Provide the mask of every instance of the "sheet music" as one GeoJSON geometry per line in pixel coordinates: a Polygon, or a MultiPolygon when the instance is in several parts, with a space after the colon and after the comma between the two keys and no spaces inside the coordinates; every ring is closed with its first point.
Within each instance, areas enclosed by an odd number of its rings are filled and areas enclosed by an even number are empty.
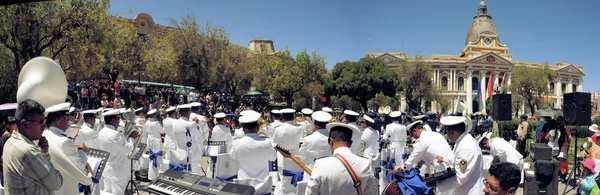
{"type": "Polygon", "coordinates": [[[209,146],[209,155],[212,156],[216,156],[218,155],[220,150],[220,146],[209,146]]]}
{"type": "Polygon", "coordinates": [[[96,174],[100,165],[102,161],[102,159],[93,157],[88,157],[87,161],[88,163],[92,169],[94,173],[94,175],[96,174]]]}

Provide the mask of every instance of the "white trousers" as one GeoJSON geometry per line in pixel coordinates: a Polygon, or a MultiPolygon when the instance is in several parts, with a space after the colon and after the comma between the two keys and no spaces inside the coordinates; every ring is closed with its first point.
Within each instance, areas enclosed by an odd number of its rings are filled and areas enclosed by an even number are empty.
{"type": "Polygon", "coordinates": [[[118,195],[125,194],[126,187],[129,180],[129,175],[128,177],[122,178],[118,179],[120,178],[108,177],[104,178],[104,189],[101,191],[106,192],[112,194],[118,195]]]}

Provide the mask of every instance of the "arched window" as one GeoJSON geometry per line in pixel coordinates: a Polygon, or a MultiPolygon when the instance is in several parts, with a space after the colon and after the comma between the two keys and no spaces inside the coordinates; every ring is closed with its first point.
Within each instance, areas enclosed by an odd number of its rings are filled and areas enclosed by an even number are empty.
{"type": "Polygon", "coordinates": [[[441,87],[443,91],[447,91],[448,89],[448,78],[445,76],[443,76],[441,80],[441,87]]]}
{"type": "Polygon", "coordinates": [[[459,77],[458,80],[458,91],[464,91],[464,79],[463,77],[459,77]]]}
{"type": "Polygon", "coordinates": [[[572,91],[570,92],[577,92],[577,86],[578,85],[574,84],[572,86],[572,91]]]}
{"type": "Polygon", "coordinates": [[[563,83],[561,85],[561,91],[562,93],[566,93],[566,85],[567,84],[563,83]]]}
{"type": "Polygon", "coordinates": [[[549,87],[550,93],[553,93],[555,89],[555,84],[552,82],[550,82],[550,89],[549,87]]]}
{"type": "Polygon", "coordinates": [[[478,78],[473,77],[472,80],[472,90],[477,91],[479,87],[479,82],[478,78]]]}

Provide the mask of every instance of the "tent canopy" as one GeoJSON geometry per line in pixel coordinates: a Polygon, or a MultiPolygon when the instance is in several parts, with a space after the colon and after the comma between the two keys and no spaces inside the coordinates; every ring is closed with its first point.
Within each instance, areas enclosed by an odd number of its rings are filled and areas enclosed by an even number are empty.
{"type": "Polygon", "coordinates": [[[144,85],[157,86],[169,87],[172,86],[176,88],[177,88],[178,91],[183,91],[184,87],[185,88],[188,90],[196,89],[194,87],[190,86],[177,85],[165,83],[151,82],[144,81],[130,80],[122,80],[121,82],[129,84],[137,84],[139,83],[144,85]]]}
{"type": "Polygon", "coordinates": [[[269,94],[263,93],[261,91],[255,90],[251,90],[253,91],[250,91],[246,94],[243,96],[269,96],[269,94]]]}

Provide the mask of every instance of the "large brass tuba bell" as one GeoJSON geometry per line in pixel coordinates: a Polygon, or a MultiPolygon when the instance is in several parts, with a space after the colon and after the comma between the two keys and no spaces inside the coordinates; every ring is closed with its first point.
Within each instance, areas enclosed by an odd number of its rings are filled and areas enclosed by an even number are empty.
{"type": "Polygon", "coordinates": [[[47,57],[36,57],[25,64],[20,71],[18,80],[17,101],[19,103],[27,99],[31,99],[39,103],[46,108],[67,101],[68,85],[65,74],[59,64],[55,61],[47,57]]]}

